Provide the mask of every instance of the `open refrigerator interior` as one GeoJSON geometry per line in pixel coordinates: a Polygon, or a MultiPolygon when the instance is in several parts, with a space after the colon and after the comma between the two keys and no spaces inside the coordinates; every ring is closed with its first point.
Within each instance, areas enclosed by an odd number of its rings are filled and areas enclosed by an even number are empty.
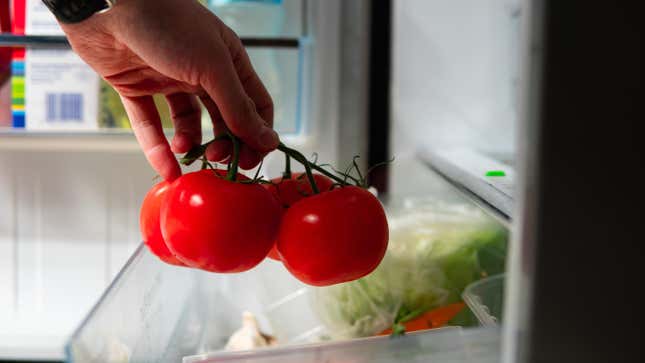
{"type": "MultiPolygon", "coordinates": [[[[0,165],[9,172],[0,176],[0,196],[9,203],[0,212],[0,262],[0,280],[13,294],[0,298],[5,313],[17,311],[3,328],[24,327],[21,336],[14,336],[16,346],[37,358],[64,359],[70,362],[348,362],[431,361],[440,362],[499,361],[501,306],[512,207],[514,136],[514,85],[517,81],[514,54],[519,19],[516,1],[394,1],[392,99],[391,171],[389,197],[383,200],[390,221],[391,243],[384,263],[372,275],[355,282],[323,289],[305,286],[290,276],[278,262],[268,260],[249,272],[237,275],[218,275],[162,264],[140,243],[136,222],[139,204],[154,175],[137,149],[81,144],[88,135],[102,145],[105,129],[128,128],[121,109],[114,102],[115,94],[106,89],[93,90],[99,97],[99,117],[91,119],[90,134],[59,130],[64,139],[50,148],[39,138],[53,135],[44,127],[4,136],[18,156],[0,153],[0,165]],[[407,333],[404,337],[390,338],[387,332],[403,312],[426,312],[461,303],[458,314],[426,331],[407,333]],[[245,311],[254,315],[261,332],[275,338],[277,345],[242,351],[226,350],[229,340],[241,327],[245,311]],[[425,14],[433,14],[441,20],[428,25],[425,14]],[[120,176],[104,166],[120,164],[120,176]],[[71,230],[64,221],[79,221],[79,226],[71,230]],[[68,177],[75,179],[73,194],[68,186],[68,177]],[[486,194],[485,201],[471,196],[486,194]],[[33,355],[35,345],[43,351],[33,355]],[[106,115],[101,105],[110,105],[106,115]]],[[[234,28],[239,19],[240,36],[271,35],[298,39],[298,47],[291,49],[250,49],[250,56],[279,106],[276,126],[289,142],[309,154],[317,151],[321,160],[347,162],[348,144],[360,147],[366,135],[348,133],[342,109],[354,100],[343,93],[347,78],[363,70],[360,61],[343,70],[342,52],[357,45],[357,39],[343,37],[346,24],[339,19],[348,6],[340,1],[292,1],[211,1],[207,4],[234,28]],[[286,19],[284,29],[275,28],[286,19]]],[[[270,155],[263,166],[267,174],[278,175],[282,159],[270,155]]]]}
{"type": "MultiPolygon", "coordinates": [[[[64,36],[24,35],[25,26],[7,30],[7,1],[0,3],[0,75],[4,80],[0,132],[0,360],[42,359],[75,362],[436,362],[573,362],[642,361],[642,316],[633,288],[642,285],[642,205],[637,198],[643,183],[637,168],[642,165],[642,84],[642,13],[625,2],[586,3],[551,0],[415,0],[378,2],[366,0],[201,0],[252,43],[251,58],[279,105],[277,127],[286,134],[283,141],[310,155],[316,150],[321,161],[344,164],[375,147],[395,158],[388,168],[387,191],[379,194],[389,217],[392,236],[384,263],[370,277],[328,288],[308,287],[293,279],[278,262],[268,260],[243,275],[220,275],[162,264],[141,245],[137,223],[138,208],[155,175],[140,152],[114,94],[93,87],[89,92],[99,96],[100,115],[81,120],[85,128],[50,129],[47,120],[29,121],[29,67],[15,59],[8,75],[12,55],[7,49],[39,48],[48,57],[50,45],[66,45],[64,36]],[[258,46],[267,34],[276,34],[280,48],[258,46]]],[[[267,175],[279,175],[281,159],[270,154],[264,165],[267,175]]],[[[41,5],[38,0],[11,0],[11,4],[41,5]]],[[[59,115],[54,94],[51,116],[59,115]]]]}

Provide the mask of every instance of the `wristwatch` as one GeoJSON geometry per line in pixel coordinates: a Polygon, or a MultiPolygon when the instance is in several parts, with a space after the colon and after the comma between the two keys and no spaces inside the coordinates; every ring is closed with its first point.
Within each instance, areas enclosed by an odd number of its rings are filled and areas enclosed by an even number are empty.
{"type": "Polygon", "coordinates": [[[88,18],[94,14],[104,12],[110,9],[116,4],[117,0],[42,0],[43,2],[61,23],[78,23],[88,18]]]}

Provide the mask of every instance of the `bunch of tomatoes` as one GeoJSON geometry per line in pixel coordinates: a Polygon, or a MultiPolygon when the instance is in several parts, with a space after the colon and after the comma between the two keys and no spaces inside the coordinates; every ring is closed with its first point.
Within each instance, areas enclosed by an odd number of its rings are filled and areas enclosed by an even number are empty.
{"type": "MultiPolygon", "coordinates": [[[[282,177],[266,181],[251,179],[238,172],[235,151],[227,170],[206,167],[199,171],[185,174],[171,183],[164,181],[153,186],[144,199],[140,216],[140,225],[143,238],[150,251],[166,263],[220,273],[234,273],[249,270],[267,258],[281,261],[291,274],[306,284],[324,286],[355,280],[370,273],[379,265],[386,251],[388,240],[388,225],[382,205],[356,178],[350,178],[358,183],[348,184],[346,175],[342,178],[310,162],[295,150],[280,144],[278,149],[286,154],[287,168],[282,177]],[[305,166],[306,173],[292,174],[289,170],[290,156],[305,166]],[[312,167],[324,174],[313,174],[312,167]]],[[[197,152],[191,151],[188,163],[194,161],[206,149],[203,144],[197,152]]]]}

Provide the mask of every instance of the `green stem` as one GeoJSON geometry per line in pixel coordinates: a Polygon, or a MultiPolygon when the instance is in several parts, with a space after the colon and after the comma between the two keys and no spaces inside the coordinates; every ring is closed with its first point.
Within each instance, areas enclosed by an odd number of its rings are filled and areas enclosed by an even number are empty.
{"type": "Polygon", "coordinates": [[[229,137],[226,135],[219,135],[212,140],[208,142],[201,145],[198,145],[192,148],[189,152],[185,154],[185,156],[181,158],[180,162],[184,165],[189,165],[198,159],[203,156],[208,146],[212,143],[218,140],[228,139],[229,137]]]}
{"type": "Polygon", "coordinates": [[[285,153],[285,169],[283,175],[283,180],[292,178],[291,167],[291,157],[288,155],[290,154],[285,153]]]}
{"type": "Polygon", "coordinates": [[[342,185],[347,185],[347,182],[341,178],[340,178],[321,167],[315,164],[309,162],[301,153],[294,149],[288,147],[282,143],[280,143],[277,148],[279,150],[288,155],[292,157],[305,166],[305,170],[308,167],[317,171],[342,185]]]}
{"type": "Polygon", "coordinates": [[[256,172],[252,180],[253,182],[257,182],[263,165],[264,160],[263,158],[260,162],[259,166],[257,167],[256,172]]]}
{"type": "MultiPolygon", "coordinates": [[[[291,158],[295,159],[305,167],[306,175],[314,193],[318,195],[319,191],[311,169],[315,170],[331,179],[340,185],[345,186],[349,185],[345,179],[341,178],[318,165],[309,161],[303,154],[296,150],[288,147],[282,143],[276,148],[285,154],[285,171],[283,175],[283,179],[287,179],[292,177],[291,170],[291,158]]],[[[233,145],[233,154],[231,160],[227,166],[227,172],[226,179],[230,181],[236,181],[239,165],[240,143],[239,139],[229,132],[223,135],[219,135],[214,139],[202,145],[197,146],[192,149],[181,159],[181,164],[188,165],[203,156],[207,148],[212,142],[226,138],[230,139],[233,145]]],[[[347,173],[345,175],[359,185],[363,184],[347,173]]]]}
{"type": "Polygon", "coordinates": [[[308,165],[309,163],[311,167],[312,168],[324,175],[343,185],[348,185],[348,184],[345,179],[340,178],[332,173],[331,173],[325,169],[315,164],[310,163],[307,161],[308,165]]]}
{"type": "Polygon", "coordinates": [[[361,173],[360,168],[357,163],[356,161],[359,156],[355,156],[352,161],[354,167],[358,175],[361,185],[364,185],[362,186],[367,187],[366,185],[366,181],[361,173]]]}
{"type": "Polygon", "coordinates": [[[278,144],[278,150],[279,150],[292,157],[299,162],[305,167],[306,174],[312,188],[313,194],[318,194],[320,193],[312,173],[311,169],[314,164],[309,163],[305,156],[296,150],[289,148],[282,143],[278,144]]]}
{"type": "Polygon", "coordinates": [[[239,161],[240,145],[239,139],[231,133],[227,132],[228,137],[230,138],[233,145],[233,150],[232,157],[231,161],[229,165],[230,166],[226,176],[226,179],[230,181],[236,181],[238,170],[239,161]]]}

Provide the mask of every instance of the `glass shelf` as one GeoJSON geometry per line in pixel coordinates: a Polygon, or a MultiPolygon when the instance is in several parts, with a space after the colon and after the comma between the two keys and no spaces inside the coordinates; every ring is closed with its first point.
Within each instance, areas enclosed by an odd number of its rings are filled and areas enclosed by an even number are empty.
{"type": "MultiPolygon", "coordinates": [[[[10,128],[0,127],[0,150],[23,151],[107,151],[133,152],[140,150],[136,140],[131,130],[121,129],[103,129],[83,131],[55,131],[15,129],[10,128]]],[[[172,137],[172,130],[166,132],[167,137],[172,137]]]]}
{"type": "MultiPolygon", "coordinates": [[[[19,47],[40,48],[63,47],[69,47],[69,44],[65,36],[52,36],[30,35],[0,34],[0,47],[19,47]]],[[[299,48],[300,44],[300,39],[296,37],[281,37],[277,38],[259,37],[241,37],[242,44],[246,47],[269,48],[299,48]]]]}
{"type": "MultiPolygon", "coordinates": [[[[14,129],[10,127],[0,127],[0,150],[21,151],[97,151],[140,152],[140,148],[132,131],[128,129],[101,129],[81,131],[61,131],[14,129]]],[[[281,136],[282,141],[294,147],[305,145],[308,137],[304,135],[286,134],[281,136]]],[[[211,130],[203,130],[203,141],[210,140],[211,130]]],[[[174,133],[173,129],[166,129],[164,133],[169,140],[173,137],[174,133]]]]}

